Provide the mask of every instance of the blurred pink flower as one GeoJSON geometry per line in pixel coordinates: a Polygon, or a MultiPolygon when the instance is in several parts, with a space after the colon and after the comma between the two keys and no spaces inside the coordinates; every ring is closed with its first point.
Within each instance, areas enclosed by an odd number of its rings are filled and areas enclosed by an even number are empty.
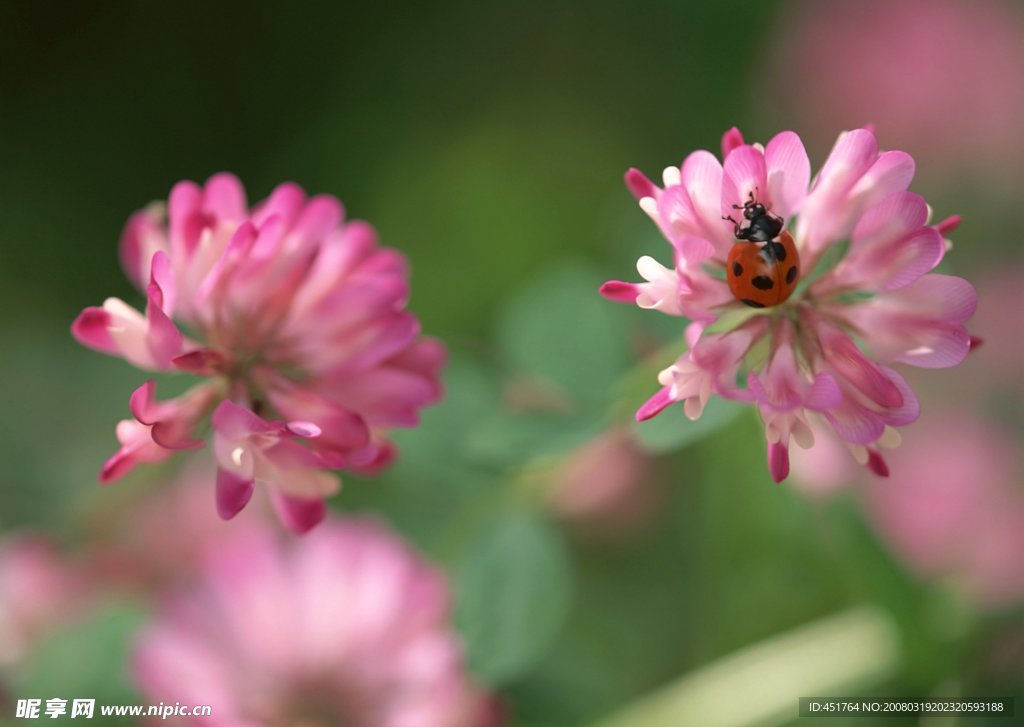
{"type": "Polygon", "coordinates": [[[894,428],[914,422],[919,414],[918,400],[902,376],[887,364],[904,363],[926,368],[943,368],[961,363],[971,347],[965,323],[975,311],[976,295],[971,285],[958,277],[928,273],[942,260],[947,248],[944,236],[960,221],[954,217],[932,226],[924,198],[906,191],[915,172],[912,157],[900,151],[880,151],[873,134],[864,128],[842,133],[812,185],[809,160],[799,137],[790,131],[777,134],[766,146],[745,144],[738,130],[732,128],[722,139],[723,166],[709,151],[697,151],[663,173],[664,188],[660,188],[635,169],[627,173],[625,182],[673,246],[674,264],[668,269],[649,257],[641,257],[637,267],[645,283],[608,282],[601,288],[605,297],[691,319],[685,334],[691,349],[658,376],[662,388],[636,412],[638,421],[652,417],[678,401],[692,420],[699,417],[712,394],[756,405],[765,424],[770,474],[777,482],[788,476],[790,440],[807,449],[814,443],[811,423],[830,428],[846,441],[857,460],[882,476],[888,470],[879,448],[898,439],[894,428]],[[765,239],[761,258],[783,269],[788,280],[801,282],[792,296],[773,307],[748,307],[734,297],[726,277],[739,275],[737,266],[725,264],[730,251],[737,243],[737,234],[750,232],[727,218],[754,200],[784,224],[777,239],[794,244],[799,259],[788,259],[781,243],[765,239]]]}
{"type": "Polygon", "coordinates": [[[895,553],[920,575],[934,579],[950,579],[976,601],[996,606],[1024,599],[1024,466],[1019,449],[999,428],[984,424],[962,410],[938,412],[930,422],[909,433],[901,447],[893,455],[894,475],[889,481],[868,481],[864,494],[870,521],[895,553]]]}
{"type": "Polygon", "coordinates": [[[556,469],[549,504],[552,511],[562,519],[598,536],[629,531],[646,522],[653,513],[658,497],[658,483],[652,477],[652,457],[642,450],[627,427],[618,427],[607,431],[572,452],[556,469]]]}
{"type": "Polygon", "coordinates": [[[381,525],[367,521],[329,521],[305,538],[285,543],[268,529],[245,534],[222,543],[208,554],[197,589],[181,594],[138,639],[133,670],[141,690],[150,700],[212,705],[213,717],[196,718],[195,724],[240,726],[279,725],[378,727],[455,727],[475,724],[485,703],[464,672],[461,648],[449,622],[449,597],[444,577],[381,525]]]}
{"type": "Polygon", "coordinates": [[[264,528],[273,515],[264,501],[254,502],[230,522],[223,522],[209,504],[209,484],[215,475],[211,463],[197,459],[175,477],[143,491],[136,491],[134,499],[115,511],[105,510],[90,522],[88,537],[90,567],[104,583],[151,595],[195,579],[198,565],[207,551],[217,548],[220,543],[245,533],[264,528]]]}
{"type": "Polygon", "coordinates": [[[132,418],[117,425],[120,450],[103,466],[101,482],[116,480],[140,462],[159,462],[177,451],[204,446],[196,430],[212,420],[217,463],[217,508],[226,520],[246,506],[257,480],[266,484],[282,521],[294,531],[306,531],[324,517],[323,499],[338,489],[338,480],[323,469],[371,469],[386,464],[393,454],[386,431],[418,424],[418,409],[439,399],[444,350],[438,341],[420,337],[418,320],[404,309],[408,296],[407,264],[399,252],[378,246],[375,231],[363,221],[344,222],[340,201],[325,195],[309,198],[294,184],[279,185],[267,200],[249,210],[241,184],[230,174],[217,174],[202,187],[186,180],[173,187],[166,211],[156,204],[133,215],[121,239],[121,260],[129,276],[147,296],[145,315],[116,298],[81,312],[71,330],[83,345],[123,358],[141,368],[158,371],[183,371],[210,378],[179,398],[158,402],[154,381],[145,382],[130,398],[132,418]]]}
{"type": "Polygon", "coordinates": [[[825,131],[858,123],[877,123],[894,145],[925,155],[931,172],[973,169],[981,179],[1017,174],[1017,162],[1024,158],[1024,142],[1019,131],[1024,99],[1024,12],[1018,3],[1001,0],[900,0],[835,0],[828,2],[805,1],[792,4],[789,13],[780,22],[786,29],[778,49],[777,88],[807,126],[825,131]],[[858,39],[836,51],[837,36],[858,39]]]}
{"type": "Polygon", "coordinates": [[[86,609],[89,591],[88,580],[83,573],[62,558],[50,541],[40,535],[25,534],[9,537],[0,544],[0,669],[13,666],[24,657],[36,641],[50,631],[57,628],[86,609]]]}

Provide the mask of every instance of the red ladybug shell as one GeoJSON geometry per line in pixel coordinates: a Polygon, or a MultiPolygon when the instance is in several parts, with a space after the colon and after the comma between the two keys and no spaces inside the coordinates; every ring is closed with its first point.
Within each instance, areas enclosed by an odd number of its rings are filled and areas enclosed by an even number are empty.
{"type": "Polygon", "coordinates": [[[729,253],[727,263],[727,278],[729,287],[735,298],[746,305],[757,308],[777,306],[787,300],[795,289],[799,279],[799,258],[792,236],[784,229],[775,241],[761,242],[737,241],[729,253]]]}

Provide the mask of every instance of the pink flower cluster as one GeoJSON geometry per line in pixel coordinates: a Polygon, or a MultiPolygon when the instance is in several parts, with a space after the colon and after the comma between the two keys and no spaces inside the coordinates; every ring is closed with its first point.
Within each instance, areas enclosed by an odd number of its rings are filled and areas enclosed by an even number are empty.
{"type": "Polygon", "coordinates": [[[379,247],[374,229],[362,221],[345,222],[341,202],[330,196],[307,197],[294,183],[278,186],[267,200],[250,209],[240,182],[230,174],[217,174],[203,186],[186,181],[174,186],[166,208],[156,204],[131,216],[121,240],[121,260],[128,275],[146,295],[145,314],[114,298],[82,312],[72,326],[73,335],[83,344],[152,371],[184,371],[207,379],[176,399],[159,402],[154,381],[145,382],[130,398],[131,418],[116,427],[121,449],[102,467],[101,482],[113,481],[141,462],[160,462],[176,451],[203,447],[201,427],[210,420],[218,469],[216,495],[218,512],[227,520],[247,505],[257,481],[267,484],[276,511],[290,530],[306,531],[325,516],[323,499],[338,490],[338,479],[324,469],[371,469],[385,465],[394,453],[386,434],[390,428],[416,425],[420,408],[439,399],[445,351],[437,341],[420,337],[419,321],[404,308],[409,294],[407,263],[397,251],[379,247]]]}
{"type": "Polygon", "coordinates": [[[418,555],[383,527],[370,521],[328,521],[307,537],[286,543],[266,529],[245,532],[217,544],[201,567],[197,587],[180,592],[138,639],[133,672],[142,692],[154,701],[213,705],[213,716],[194,719],[194,724],[230,727],[265,725],[351,725],[355,727],[464,727],[489,723],[489,702],[464,674],[462,650],[451,628],[448,590],[443,575],[423,562],[418,555]]]}
{"type": "Polygon", "coordinates": [[[913,422],[919,415],[918,399],[891,363],[930,368],[953,367],[966,357],[972,341],[964,325],[974,312],[977,298],[971,285],[958,277],[932,273],[950,246],[944,236],[960,222],[955,216],[933,225],[925,199],[907,190],[915,171],[914,161],[906,152],[880,150],[872,132],[864,128],[842,133],[813,183],[809,160],[799,136],[791,132],[778,133],[766,146],[746,144],[738,130],[732,128],[722,139],[723,164],[709,151],[695,151],[678,167],[666,168],[660,188],[635,169],[627,173],[625,182],[674,248],[674,265],[666,268],[648,256],[637,262],[644,283],[607,282],[601,289],[605,297],[691,319],[685,335],[690,348],[658,376],[662,387],[636,414],[640,421],[654,416],[673,403],[682,402],[689,417],[696,420],[713,394],[757,406],[765,426],[770,474],[777,482],[788,476],[790,441],[806,449],[813,445],[812,424],[831,428],[846,442],[856,459],[880,476],[888,472],[881,448],[898,444],[896,428],[913,422]],[[768,213],[781,218],[800,255],[797,292],[779,306],[751,309],[734,298],[726,281],[726,259],[736,241],[730,215],[752,198],[764,205],[768,213]]]}

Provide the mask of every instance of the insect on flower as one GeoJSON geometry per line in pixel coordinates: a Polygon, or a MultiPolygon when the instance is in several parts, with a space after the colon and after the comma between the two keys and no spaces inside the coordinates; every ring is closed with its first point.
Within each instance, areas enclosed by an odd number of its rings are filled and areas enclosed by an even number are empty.
{"type": "Polygon", "coordinates": [[[636,412],[643,421],[680,401],[691,420],[699,417],[712,394],[756,406],[765,425],[770,473],[777,482],[788,476],[790,441],[806,449],[814,444],[812,424],[834,431],[847,444],[856,460],[882,476],[888,471],[881,449],[899,444],[898,428],[919,418],[919,402],[905,380],[890,364],[901,363],[927,368],[945,368],[961,363],[972,344],[965,326],[977,307],[975,289],[962,278],[932,273],[950,246],[945,236],[960,223],[956,216],[932,225],[926,200],[907,190],[914,174],[914,160],[902,151],[880,151],[872,131],[862,128],[842,133],[812,184],[808,157],[797,134],[783,131],[763,146],[747,144],[735,127],[722,136],[722,163],[709,151],[695,151],[679,166],[665,169],[661,188],[635,169],[626,173],[626,184],[673,247],[673,265],[667,268],[646,255],[636,265],[645,282],[608,281],[600,290],[605,297],[690,319],[685,335],[690,348],[658,376],[662,388],[636,412]],[[732,217],[737,209],[743,212],[742,223],[732,217]]]}
{"type": "Polygon", "coordinates": [[[730,216],[723,217],[734,224],[734,235],[738,241],[731,248],[727,261],[727,277],[730,290],[736,299],[748,306],[756,308],[770,307],[785,302],[795,290],[799,272],[799,257],[792,238],[788,231],[783,232],[784,220],[767,212],[763,204],[756,201],[753,190],[743,206],[733,204],[733,209],[742,209],[748,224],[744,227],[730,216]]]}

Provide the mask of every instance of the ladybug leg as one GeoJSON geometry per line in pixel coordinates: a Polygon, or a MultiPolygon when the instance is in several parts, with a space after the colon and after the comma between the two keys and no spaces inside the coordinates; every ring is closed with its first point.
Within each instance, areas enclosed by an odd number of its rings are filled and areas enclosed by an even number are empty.
{"type": "MultiPolygon", "coordinates": [[[[734,226],[734,236],[739,237],[741,231],[741,227],[739,223],[734,219],[730,216],[723,216],[722,219],[732,222],[734,226]]],[[[734,209],[738,206],[733,205],[734,209]]]]}

